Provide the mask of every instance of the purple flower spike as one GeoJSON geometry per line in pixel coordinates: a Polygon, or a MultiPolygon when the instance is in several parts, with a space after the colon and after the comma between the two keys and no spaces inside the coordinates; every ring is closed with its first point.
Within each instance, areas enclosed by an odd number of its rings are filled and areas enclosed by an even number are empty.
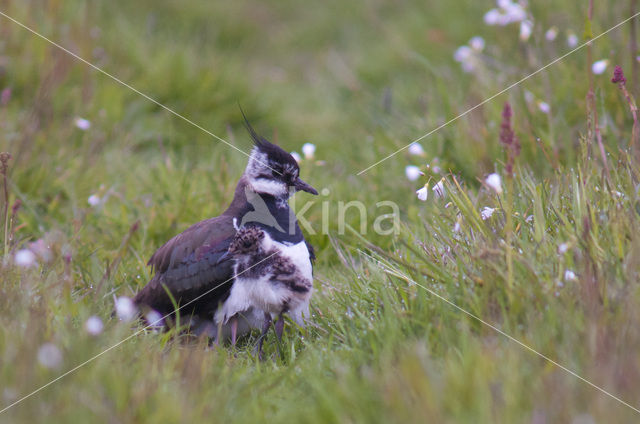
{"type": "Polygon", "coordinates": [[[614,72],[612,80],[611,78],[612,83],[622,83],[622,84],[626,83],[626,79],[623,72],[622,68],[618,65],[616,65],[614,69],[614,72]]]}

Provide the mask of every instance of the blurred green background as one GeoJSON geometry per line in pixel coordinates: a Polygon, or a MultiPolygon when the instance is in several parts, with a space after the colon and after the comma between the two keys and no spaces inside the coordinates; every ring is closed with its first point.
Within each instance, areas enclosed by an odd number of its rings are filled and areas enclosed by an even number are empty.
{"type": "MultiPolygon", "coordinates": [[[[294,197],[296,210],[313,201],[306,215],[316,233],[308,236],[317,249],[313,326],[300,332],[290,325],[281,344],[270,338],[266,348],[271,358],[262,364],[251,355],[254,336],[237,348],[212,348],[174,333],[144,332],[0,415],[0,422],[188,422],[198,421],[409,422],[630,422],[638,413],[546,362],[419,288],[422,284],[636,406],[640,404],[637,316],[640,247],[637,164],[627,150],[633,122],[626,102],[611,80],[613,64],[624,67],[632,95],[638,92],[636,50],[629,22],[557,63],[422,140],[424,157],[402,152],[358,177],[359,171],[469,109],[569,51],[572,36],[583,42],[586,21],[596,36],[630,16],[636,1],[597,2],[592,19],[587,19],[588,2],[540,0],[522,7],[532,25],[531,37],[521,37],[521,24],[487,25],[482,16],[497,5],[491,1],[327,1],[323,2],[97,1],[1,1],[1,11],[246,152],[252,147],[241,120],[240,104],[259,133],[298,154],[304,142],[316,145],[315,157],[301,160],[302,177],[327,194],[313,199],[303,193],[294,197]],[[514,128],[522,146],[512,187],[503,172],[504,153],[499,140],[502,107],[508,100],[514,108],[514,128]],[[367,207],[366,235],[338,234],[336,205],[355,199],[367,207]],[[402,229],[399,235],[381,236],[371,230],[384,199],[399,204],[402,229]],[[431,186],[444,176],[449,198],[419,201],[413,192],[429,181],[431,186]],[[472,52],[473,70],[465,73],[453,54],[477,35],[486,45],[472,52]],[[481,183],[491,171],[504,175],[506,196],[498,198],[481,183]],[[597,121],[612,175],[607,178],[592,129],[597,121]],[[405,166],[418,165],[426,175],[417,181],[406,180],[405,166]],[[591,64],[604,59],[608,65],[604,74],[593,74],[591,64]],[[480,218],[481,207],[496,208],[496,215],[487,221],[480,218]],[[320,232],[324,218],[329,224],[329,235],[320,232]],[[586,105],[592,87],[595,109],[586,105]]],[[[133,296],[151,277],[145,262],[158,246],[193,223],[218,214],[227,206],[247,157],[6,18],[0,16],[0,150],[12,153],[8,171],[9,211],[17,198],[22,202],[4,236],[0,291],[0,409],[140,329],[110,318],[114,296],[133,296]],[[14,264],[17,251],[36,248],[40,239],[51,257],[30,268],[14,264]],[[96,314],[106,326],[97,337],[86,333],[85,321],[96,314]],[[61,355],[53,365],[39,357],[46,342],[61,355]],[[89,120],[89,129],[78,128],[77,118],[89,120]]],[[[357,229],[361,223],[354,210],[346,222],[357,229]]]]}

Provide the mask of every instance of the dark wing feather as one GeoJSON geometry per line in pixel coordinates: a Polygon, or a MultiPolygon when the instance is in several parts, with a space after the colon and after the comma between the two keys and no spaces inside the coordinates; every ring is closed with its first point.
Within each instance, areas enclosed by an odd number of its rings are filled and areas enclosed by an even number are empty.
{"type": "Polygon", "coordinates": [[[228,293],[233,275],[232,264],[230,260],[217,263],[219,259],[226,251],[235,233],[231,216],[222,215],[218,217],[199,222],[171,239],[155,252],[148,263],[156,273],[144,288],[134,298],[135,303],[152,308],[162,313],[173,312],[173,304],[166,290],[168,290],[180,306],[195,299],[211,290],[211,292],[189,306],[182,313],[210,313],[228,293]]]}

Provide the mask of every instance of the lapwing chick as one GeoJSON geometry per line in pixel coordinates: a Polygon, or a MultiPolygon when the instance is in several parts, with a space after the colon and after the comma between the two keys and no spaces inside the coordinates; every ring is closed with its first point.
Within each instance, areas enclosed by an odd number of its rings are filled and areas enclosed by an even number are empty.
{"type": "Polygon", "coordinates": [[[264,321],[262,327],[262,332],[257,345],[258,354],[262,358],[262,343],[274,317],[278,317],[275,327],[276,336],[281,340],[284,323],[283,314],[287,313],[297,324],[303,326],[309,314],[309,303],[313,290],[311,268],[300,256],[292,255],[290,250],[274,242],[268,233],[256,226],[241,227],[230,245],[227,254],[234,262],[235,281],[229,297],[217,312],[215,318],[218,325],[230,324],[232,331],[232,343],[235,338],[234,334],[238,315],[257,310],[264,311],[264,321]]]}
{"type": "MultiPolygon", "coordinates": [[[[137,294],[133,300],[141,311],[152,309],[164,316],[169,315],[170,320],[164,320],[165,324],[172,322],[176,307],[180,308],[181,324],[188,323],[193,334],[205,334],[216,339],[232,337],[231,327],[223,326],[221,335],[214,319],[214,315],[221,304],[226,304],[234,284],[234,263],[229,256],[223,258],[236,234],[238,226],[251,224],[259,227],[268,235],[274,246],[280,246],[284,256],[291,256],[311,280],[313,252],[306,242],[295,216],[288,203],[289,197],[297,191],[304,191],[314,195],[318,194],[314,188],[299,177],[299,165],[289,153],[258,135],[245,118],[245,124],[254,143],[247,165],[236,187],[232,202],[221,215],[198,222],[168,241],[154,253],[148,263],[155,273],[151,280],[137,294]]],[[[236,337],[261,324],[262,309],[244,315],[237,324],[235,332],[236,337]]]]}

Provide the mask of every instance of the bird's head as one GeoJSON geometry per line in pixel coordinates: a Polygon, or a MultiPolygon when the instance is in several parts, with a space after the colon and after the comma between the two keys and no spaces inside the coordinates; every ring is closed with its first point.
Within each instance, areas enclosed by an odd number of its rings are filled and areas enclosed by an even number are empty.
{"type": "Polygon", "coordinates": [[[253,190],[258,193],[271,195],[278,198],[286,199],[293,193],[297,191],[305,191],[314,195],[319,194],[314,188],[299,177],[300,170],[298,164],[291,154],[257,134],[245,117],[245,122],[255,146],[251,153],[245,173],[253,190]]]}
{"type": "Polygon", "coordinates": [[[229,259],[233,259],[237,262],[241,262],[257,255],[262,255],[271,247],[271,239],[263,230],[255,226],[246,226],[238,229],[228,248],[227,252],[218,260],[218,263],[229,259]]]}

